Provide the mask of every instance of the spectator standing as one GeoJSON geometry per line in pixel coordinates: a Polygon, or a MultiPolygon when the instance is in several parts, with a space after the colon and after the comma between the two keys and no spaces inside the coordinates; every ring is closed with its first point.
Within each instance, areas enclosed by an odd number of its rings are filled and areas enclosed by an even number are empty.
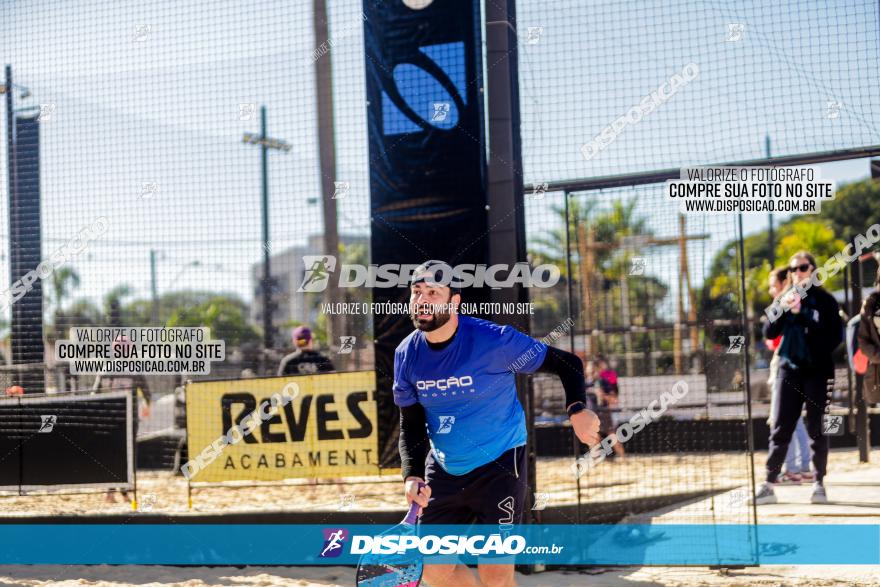
{"type": "Polygon", "coordinates": [[[313,349],[313,340],[311,330],[303,325],[293,330],[292,337],[295,348],[293,352],[282,358],[277,372],[277,376],[305,375],[328,372],[333,372],[335,368],[330,360],[319,352],[313,349]]]}
{"type": "Polygon", "coordinates": [[[828,438],[823,433],[823,417],[830,402],[830,383],[833,379],[833,366],[832,353],[843,339],[843,328],[836,299],[819,285],[810,285],[812,274],[817,267],[815,259],[809,252],[801,251],[791,257],[788,268],[793,284],[798,284],[805,293],[803,299],[796,289],[790,289],[781,295],[781,300],[786,311],[774,320],[764,323],[764,337],[772,340],[782,335],[779,351],[780,359],[777,378],[779,400],[773,415],[774,424],[771,431],[769,453],[766,465],[766,479],[755,495],[755,504],[775,503],[777,499],[773,487],[778,480],[797,422],[806,405],[806,426],[811,442],[815,480],[811,497],[811,503],[824,503],[828,501],[824,483],[828,454],[828,438]]]}
{"type": "MultiPolygon", "coordinates": [[[[811,452],[809,446],[810,440],[802,417],[798,419],[793,438],[789,445],[785,460],[784,472],[778,479],[779,484],[799,484],[804,481],[813,481],[813,474],[810,469],[811,452]]],[[[768,384],[771,390],[771,403],[768,423],[772,431],[774,423],[774,417],[778,404],[779,389],[777,378],[780,359],[778,350],[781,344],[782,334],[772,340],[766,338],[765,342],[768,349],[774,352],[773,356],[770,362],[770,373],[768,384]]],[[[774,269],[769,274],[769,294],[775,299],[790,286],[789,270],[787,266],[774,269]]]]}
{"type": "Polygon", "coordinates": [[[613,445],[614,456],[622,460],[625,454],[623,444],[616,441],[616,430],[614,423],[614,412],[619,406],[619,396],[618,375],[616,371],[611,368],[607,359],[601,355],[597,355],[595,363],[598,374],[597,385],[593,385],[596,394],[598,409],[597,413],[600,423],[600,435],[615,439],[613,445]]]}

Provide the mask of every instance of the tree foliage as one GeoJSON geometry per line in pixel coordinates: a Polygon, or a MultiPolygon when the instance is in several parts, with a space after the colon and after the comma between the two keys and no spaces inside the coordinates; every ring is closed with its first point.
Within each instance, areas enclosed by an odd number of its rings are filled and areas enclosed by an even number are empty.
{"type": "MultiPolygon", "coordinates": [[[[763,230],[745,237],[744,246],[746,273],[746,284],[752,316],[761,315],[764,309],[771,301],[768,289],[768,276],[772,267],[786,265],[793,254],[801,250],[811,251],[820,266],[830,257],[843,249],[848,239],[858,234],[864,234],[868,227],[880,221],[880,183],[869,179],[840,186],[834,199],[823,204],[820,214],[795,216],[782,223],[778,228],[772,253],[769,249],[769,230],[763,230]]],[[[701,304],[704,311],[711,312],[714,305],[730,305],[731,297],[738,298],[739,287],[737,241],[729,242],[715,254],[706,283],[708,295],[704,295],[701,304]]],[[[825,287],[832,291],[843,287],[843,274],[839,273],[825,282],[825,287]]]]}

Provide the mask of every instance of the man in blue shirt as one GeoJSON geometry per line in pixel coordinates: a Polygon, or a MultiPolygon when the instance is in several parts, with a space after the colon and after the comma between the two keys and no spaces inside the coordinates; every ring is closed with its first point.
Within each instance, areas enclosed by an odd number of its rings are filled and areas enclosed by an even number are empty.
{"type": "MultiPolygon", "coordinates": [[[[428,261],[414,271],[410,299],[412,320],[417,329],[402,341],[395,352],[393,396],[401,414],[399,446],[407,500],[420,504],[422,524],[521,524],[527,492],[525,415],[516,395],[515,374],[548,371],[559,375],[566,393],[565,404],[576,436],[590,448],[599,442],[599,420],[593,412],[586,409],[583,365],[578,357],[533,339],[511,327],[457,314],[461,293],[450,285],[451,267],[439,261],[428,261]]],[[[425,580],[433,587],[514,586],[514,565],[479,565],[479,582],[464,565],[426,565],[425,580]]]]}

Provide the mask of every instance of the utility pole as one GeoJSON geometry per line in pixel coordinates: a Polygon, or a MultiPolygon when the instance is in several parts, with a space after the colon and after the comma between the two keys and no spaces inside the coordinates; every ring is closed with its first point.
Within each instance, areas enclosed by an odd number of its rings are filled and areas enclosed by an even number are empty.
{"type": "MultiPolygon", "coordinates": [[[[591,223],[587,229],[581,224],[577,224],[576,231],[576,244],[580,261],[579,265],[581,277],[581,296],[583,308],[582,314],[585,337],[585,357],[590,358],[603,350],[595,343],[602,341],[593,339],[593,331],[598,324],[592,292],[593,288],[592,281],[592,275],[596,266],[596,260],[595,255],[596,251],[603,251],[615,248],[618,243],[605,243],[597,242],[595,238],[595,228],[591,223]]],[[[570,221],[566,217],[566,222],[570,221]]]]}
{"type": "MultiPolygon", "coordinates": [[[[859,452],[859,462],[868,463],[870,454],[870,424],[867,411],[868,406],[864,394],[864,375],[856,375],[856,384],[855,407],[856,410],[855,431],[859,452]]],[[[852,273],[853,309],[861,309],[863,276],[862,256],[859,256],[853,264],[852,273]]],[[[854,237],[849,241],[854,244],[854,237]]]]}
{"type": "MultiPolygon", "coordinates": [[[[581,263],[581,284],[584,303],[583,321],[586,338],[585,347],[588,356],[602,349],[594,349],[593,329],[598,320],[593,311],[591,268],[596,266],[595,254],[598,251],[615,250],[622,248],[632,252],[639,251],[645,247],[678,245],[680,260],[679,268],[678,300],[673,349],[675,372],[680,375],[684,370],[683,357],[682,330],[687,327],[684,323],[690,323],[690,341],[692,351],[699,348],[699,335],[696,323],[696,296],[690,282],[686,243],[691,240],[704,240],[709,238],[709,234],[687,235],[684,215],[679,215],[679,237],[657,239],[646,235],[630,235],[609,243],[595,241],[595,229],[592,225],[586,228],[580,223],[577,227],[577,248],[581,263]],[[687,291],[689,306],[685,319],[684,298],[687,291]]],[[[629,296],[626,280],[628,276],[624,273],[621,277],[621,308],[624,343],[628,373],[632,373],[631,340],[628,300],[629,296]]],[[[605,295],[607,308],[609,298],[605,295]]]]}
{"type": "MultiPolygon", "coordinates": [[[[769,260],[771,267],[775,266],[775,242],[773,213],[768,213],[768,217],[769,227],[768,232],[769,260]]],[[[765,157],[769,160],[771,157],[771,140],[768,133],[765,137],[765,157]]]]}
{"type": "MultiPolygon", "coordinates": [[[[315,70],[317,121],[322,211],[324,228],[323,243],[325,255],[339,256],[339,244],[337,210],[335,195],[336,161],[335,156],[335,128],[332,77],[332,51],[314,60],[315,70]]],[[[315,40],[318,44],[330,41],[326,0],[313,0],[313,28],[315,40]]],[[[329,344],[345,333],[341,331],[339,315],[332,313],[326,316],[328,328],[327,339],[329,344]]],[[[325,296],[328,303],[335,304],[341,301],[340,290],[332,281],[328,280],[325,296]]]]}
{"type": "Polygon", "coordinates": [[[282,140],[270,138],[267,131],[267,115],[266,108],[263,104],[260,109],[261,121],[261,135],[254,135],[250,133],[244,133],[243,142],[260,146],[261,152],[261,179],[262,187],[261,208],[263,263],[263,275],[261,281],[261,292],[263,311],[263,343],[266,350],[271,349],[273,345],[272,318],[274,307],[272,299],[272,283],[270,263],[269,209],[268,194],[268,149],[282,150],[286,153],[291,149],[291,145],[282,140]]]}
{"type": "MultiPolygon", "coordinates": [[[[688,239],[686,225],[686,219],[683,214],[679,214],[679,243],[681,258],[681,278],[684,282],[688,298],[688,309],[687,320],[690,325],[689,331],[690,335],[690,353],[697,353],[699,348],[699,333],[697,325],[697,305],[696,296],[690,280],[689,267],[689,262],[687,252],[687,243],[688,239]]],[[[684,295],[684,291],[679,291],[679,299],[684,295]]],[[[696,354],[698,360],[702,359],[702,355],[696,354]]]]}

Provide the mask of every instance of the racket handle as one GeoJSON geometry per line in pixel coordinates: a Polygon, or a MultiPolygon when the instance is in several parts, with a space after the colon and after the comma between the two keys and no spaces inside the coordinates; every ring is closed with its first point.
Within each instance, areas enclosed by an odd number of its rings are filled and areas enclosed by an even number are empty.
{"type": "MultiPolygon", "coordinates": [[[[407,514],[403,521],[405,524],[415,525],[417,518],[419,508],[419,504],[415,501],[413,501],[407,514]]],[[[417,492],[421,490],[426,485],[420,481],[418,484],[417,492]]]]}

